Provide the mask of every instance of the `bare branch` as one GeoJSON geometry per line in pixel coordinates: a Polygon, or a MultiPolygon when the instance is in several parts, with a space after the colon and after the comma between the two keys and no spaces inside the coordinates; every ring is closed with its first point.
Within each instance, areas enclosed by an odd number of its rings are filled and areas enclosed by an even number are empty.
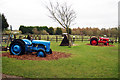
{"type": "Polygon", "coordinates": [[[54,6],[52,2],[51,1],[49,7],[47,4],[46,7],[50,13],[50,16],[49,17],[56,21],[64,28],[69,28],[74,20],[75,20],[76,16],[75,12],[73,12],[75,11],[71,9],[71,6],[67,6],[67,4],[66,3],[62,4],[61,4],[57,2],[56,3],[54,6]]]}

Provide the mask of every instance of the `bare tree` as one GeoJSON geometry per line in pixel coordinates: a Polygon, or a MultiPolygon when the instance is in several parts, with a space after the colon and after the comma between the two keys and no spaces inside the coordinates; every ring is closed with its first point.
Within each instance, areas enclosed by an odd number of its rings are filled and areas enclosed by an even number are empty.
{"type": "Polygon", "coordinates": [[[69,7],[66,3],[61,4],[57,2],[56,3],[54,6],[52,2],[51,1],[49,7],[47,4],[46,7],[49,11],[50,12],[50,16],[49,17],[58,22],[62,27],[66,29],[66,31],[68,34],[68,38],[70,41],[69,33],[69,29],[71,25],[72,25],[74,20],[75,20],[76,16],[76,15],[73,9],[72,10],[70,5],[69,7]]]}

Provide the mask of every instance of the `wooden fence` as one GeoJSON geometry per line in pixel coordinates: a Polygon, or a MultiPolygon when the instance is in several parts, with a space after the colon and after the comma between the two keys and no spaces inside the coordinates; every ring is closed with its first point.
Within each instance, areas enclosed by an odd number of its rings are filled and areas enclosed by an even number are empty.
{"type": "MultiPolygon", "coordinates": [[[[31,35],[31,39],[40,40],[54,41],[56,42],[61,41],[62,41],[63,37],[60,35],[31,35]]],[[[81,41],[81,42],[85,41],[89,41],[91,37],[89,36],[85,37],[87,36],[75,35],[75,39],[74,40],[72,35],[71,38],[73,41],[81,41]]],[[[27,39],[27,35],[13,35],[13,37],[12,35],[10,39],[12,40],[15,39],[27,39]]],[[[5,42],[6,43],[8,39],[10,36],[11,35],[2,35],[2,42],[5,42]]],[[[115,40],[115,39],[114,38],[114,40],[115,40]]]]}

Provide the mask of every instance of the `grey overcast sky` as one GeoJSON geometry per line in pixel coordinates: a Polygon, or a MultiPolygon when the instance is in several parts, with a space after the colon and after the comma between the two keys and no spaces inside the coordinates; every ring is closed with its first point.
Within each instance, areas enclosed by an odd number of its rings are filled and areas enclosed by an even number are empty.
{"type": "MultiPolygon", "coordinates": [[[[77,15],[77,17],[75,21],[76,24],[72,26],[71,27],[71,28],[75,28],[80,27],[80,28],[91,27],[97,27],[101,29],[102,28],[108,28],[117,27],[118,25],[118,4],[119,0],[52,0],[50,1],[54,3],[57,2],[57,1],[61,3],[66,2],[67,2],[68,5],[72,5],[72,10],[73,8],[77,15]]],[[[4,13],[5,17],[6,17],[9,24],[12,25],[13,29],[19,29],[20,24],[21,25],[30,26],[38,26],[59,27],[61,26],[50,18],[48,17],[49,13],[47,9],[45,8],[44,4],[48,4],[49,2],[49,0],[0,0],[0,13],[4,13]]]]}

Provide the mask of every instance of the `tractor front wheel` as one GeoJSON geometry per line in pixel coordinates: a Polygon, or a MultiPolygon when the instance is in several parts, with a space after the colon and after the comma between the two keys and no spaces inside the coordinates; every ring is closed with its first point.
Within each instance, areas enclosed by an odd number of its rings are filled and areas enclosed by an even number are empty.
{"type": "Polygon", "coordinates": [[[52,54],[52,49],[50,49],[50,54],[52,54]]]}
{"type": "Polygon", "coordinates": [[[40,57],[46,57],[46,52],[44,50],[40,49],[37,53],[37,56],[40,57]]]}
{"type": "Polygon", "coordinates": [[[107,42],[103,44],[107,46],[110,45],[108,44],[110,43],[106,41],[107,42]]]}

